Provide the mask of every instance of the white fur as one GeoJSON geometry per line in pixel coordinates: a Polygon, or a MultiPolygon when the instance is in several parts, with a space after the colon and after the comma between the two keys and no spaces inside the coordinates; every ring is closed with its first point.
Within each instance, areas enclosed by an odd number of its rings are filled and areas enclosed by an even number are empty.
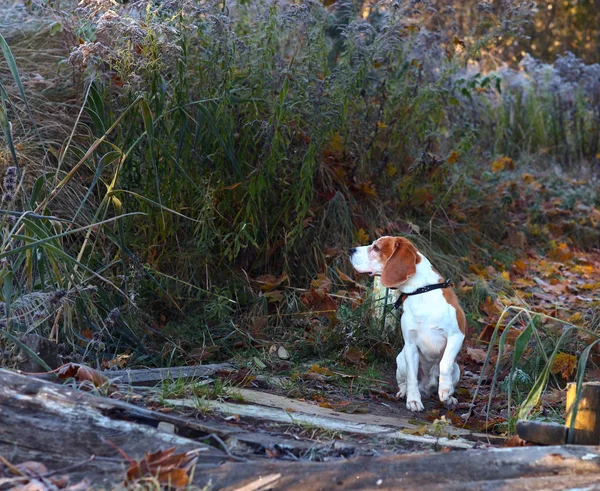
{"type": "MultiPolygon", "coordinates": [[[[448,405],[454,405],[457,401],[453,394],[460,377],[460,370],[455,360],[462,346],[464,335],[460,330],[457,320],[455,308],[447,302],[440,288],[426,293],[406,297],[404,302],[401,323],[405,345],[397,358],[397,370],[396,374],[399,390],[396,397],[406,397],[406,407],[412,411],[420,411],[424,409],[421,398],[437,389],[440,401],[448,405]]],[[[418,252],[421,261],[416,265],[416,273],[408,278],[406,282],[398,286],[398,292],[410,293],[421,287],[432,284],[437,284],[440,278],[427,258],[418,252]]],[[[370,250],[371,246],[357,247],[351,258],[351,262],[357,271],[378,276],[382,274],[384,266],[370,250]]]]}

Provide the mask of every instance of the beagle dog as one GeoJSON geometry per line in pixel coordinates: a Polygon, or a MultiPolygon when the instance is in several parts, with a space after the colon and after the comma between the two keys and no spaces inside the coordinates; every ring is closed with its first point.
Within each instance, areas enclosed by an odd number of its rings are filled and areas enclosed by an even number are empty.
{"type": "Polygon", "coordinates": [[[396,306],[403,305],[401,324],[405,344],[397,359],[397,370],[396,374],[399,390],[396,397],[406,397],[406,407],[412,411],[424,410],[421,397],[428,395],[437,388],[440,401],[449,406],[455,405],[457,401],[453,394],[460,377],[460,369],[455,360],[462,346],[466,331],[466,317],[452,288],[432,266],[428,259],[406,238],[385,236],[378,239],[368,246],[357,247],[350,250],[350,260],[357,272],[381,277],[381,283],[384,287],[397,289],[401,292],[396,306]]]}

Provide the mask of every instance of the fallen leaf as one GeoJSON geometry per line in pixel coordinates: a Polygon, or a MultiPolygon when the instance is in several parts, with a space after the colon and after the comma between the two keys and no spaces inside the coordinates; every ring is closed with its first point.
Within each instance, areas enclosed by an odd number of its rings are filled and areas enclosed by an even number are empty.
{"type": "Polygon", "coordinates": [[[285,281],[289,279],[286,273],[284,273],[279,277],[272,275],[263,275],[257,278],[256,281],[259,285],[260,289],[267,292],[276,288],[281,285],[285,281]]]}
{"type": "Polygon", "coordinates": [[[362,413],[369,413],[368,406],[364,403],[347,402],[343,403],[334,405],[334,410],[338,412],[342,412],[347,414],[362,413]]]}
{"type": "Polygon", "coordinates": [[[327,292],[320,291],[311,288],[310,291],[302,295],[301,299],[306,306],[317,312],[327,312],[334,314],[337,310],[337,305],[336,303],[327,292]]]}
{"type": "Polygon", "coordinates": [[[126,485],[134,483],[137,480],[146,477],[154,477],[161,485],[167,485],[171,487],[183,487],[189,484],[190,477],[189,473],[197,460],[197,454],[194,452],[175,454],[175,446],[173,448],[152,453],[146,453],[145,457],[138,462],[132,462],[127,471],[125,483],[126,485]]]}
{"type": "Polygon", "coordinates": [[[370,242],[369,238],[369,234],[362,228],[360,228],[357,233],[356,236],[358,241],[360,245],[365,245],[370,242]]]}
{"type": "Polygon", "coordinates": [[[573,258],[573,254],[569,249],[567,243],[560,243],[551,249],[548,255],[549,258],[557,262],[564,262],[569,260],[573,258]]]}
{"type": "Polygon", "coordinates": [[[266,300],[270,303],[274,303],[283,301],[284,297],[284,295],[282,291],[278,290],[274,290],[272,291],[268,291],[263,294],[263,296],[268,299],[266,300]]]}
{"type": "Polygon", "coordinates": [[[62,380],[70,378],[74,378],[78,382],[89,382],[96,387],[99,387],[110,384],[109,379],[98,371],[85,365],[74,363],[68,363],[59,368],[56,372],[58,379],[62,380]]]}
{"type": "Polygon", "coordinates": [[[334,374],[329,368],[325,367],[321,367],[317,364],[313,364],[311,367],[310,372],[315,373],[317,373],[326,376],[333,376],[334,374]]]}
{"type": "Polygon", "coordinates": [[[575,371],[577,366],[577,360],[576,356],[563,352],[559,352],[555,357],[552,364],[552,373],[556,374],[560,373],[564,380],[569,380],[575,371]]]}
{"type": "Polygon", "coordinates": [[[344,355],[346,360],[355,365],[362,365],[363,363],[364,356],[362,352],[357,348],[351,348],[347,349],[344,355]]]}
{"type": "Polygon", "coordinates": [[[317,278],[311,281],[311,287],[317,290],[320,290],[324,292],[329,292],[331,288],[332,282],[325,274],[321,273],[317,275],[317,278]]]}
{"type": "Polygon", "coordinates": [[[450,154],[446,159],[449,164],[453,164],[457,162],[460,156],[458,152],[454,150],[452,150],[450,154]]]}
{"type": "Polygon", "coordinates": [[[427,433],[428,429],[428,425],[420,425],[419,427],[415,428],[405,428],[401,430],[404,433],[412,435],[423,436],[427,433]]]}
{"type": "Polygon", "coordinates": [[[487,355],[487,352],[483,349],[467,347],[467,354],[471,359],[477,363],[482,363],[484,362],[487,355]]]}
{"type": "Polygon", "coordinates": [[[510,437],[504,442],[504,447],[515,447],[526,446],[527,442],[516,435],[514,435],[510,437]]]}
{"type": "Polygon", "coordinates": [[[348,276],[344,273],[338,268],[336,268],[337,273],[341,281],[348,284],[355,286],[362,289],[366,289],[366,287],[365,286],[360,284],[348,276]]]}

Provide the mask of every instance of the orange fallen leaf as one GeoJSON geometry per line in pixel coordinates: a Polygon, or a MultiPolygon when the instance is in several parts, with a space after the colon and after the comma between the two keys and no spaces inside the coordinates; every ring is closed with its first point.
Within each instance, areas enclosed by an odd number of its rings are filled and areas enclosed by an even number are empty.
{"type": "Polygon", "coordinates": [[[515,447],[526,446],[527,442],[516,435],[509,437],[504,443],[505,448],[506,447],[515,447]]]}
{"type": "Polygon", "coordinates": [[[263,291],[270,291],[276,288],[281,285],[284,281],[288,280],[287,274],[283,273],[280,277],[276,277],[273,275],[263,275],[257,278],[256,281],[259,285],[260,289],[263,291]]]}
{"type": "Polygon", "coordinates": [[[334,407],[328,402],[321,402],[317,405],[319,405],[319,407],[330,409],[334,409],[334,407]]]}
{"type": "Polygon", "coordinates": [[[460,155],[459,154],[456,150],[452,150],[450,154],[446,159],[449,164],[453,164],[457,162],[459,158],[460,155]]]}
{"type": "Polygon", "coordinates": [[[57,369],[56,373],[59,380],[62,380],[72,378],[79,382],[91,382],[96,388],[110,383],[109,379],[98,371],[85,365],[74,363],[68,363],[57,369]]]}
{"type": "Polygon", "coordinates": [[[564,380],[569,380],[575,371],[577,366],[577,360],[576,356],[567,353],[561,352],[555,356],[552,365],[552,372],[557,375],[559,372],[564,380]]]}

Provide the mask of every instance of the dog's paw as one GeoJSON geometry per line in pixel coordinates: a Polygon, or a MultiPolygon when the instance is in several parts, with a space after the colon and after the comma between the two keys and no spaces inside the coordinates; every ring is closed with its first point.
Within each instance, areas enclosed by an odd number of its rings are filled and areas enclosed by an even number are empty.
{"type": "Polygon", "coordinates": [[[438,392],[440,401],[448,405],[451,404],[456,404],[457,401],[456,398],[452,397],[453,391],[451,388],[444,388],[440,387],[438,392]],[[453,403],[450,401],[454,401],[453,403]]]}
{"type": "Polygon", "coordinates": [[[406,385],[399,385],[399,390],[396,395],[397,400],[398,399],[405,398],[407,390],[407,389],[406,385]]]}
{"type": "Polygon", "coordinates": [[[411,411],[416,412],[423,411],[424,407],[421,401],[422,400],[407,400],[406,407],[411,411]]]}
{"type": "Polygon", "coordinates": [[[458,402],[457,398],[450,396],[444,403],[445,406],[449,408],[452,408],[456,406],[458,402]]]}

